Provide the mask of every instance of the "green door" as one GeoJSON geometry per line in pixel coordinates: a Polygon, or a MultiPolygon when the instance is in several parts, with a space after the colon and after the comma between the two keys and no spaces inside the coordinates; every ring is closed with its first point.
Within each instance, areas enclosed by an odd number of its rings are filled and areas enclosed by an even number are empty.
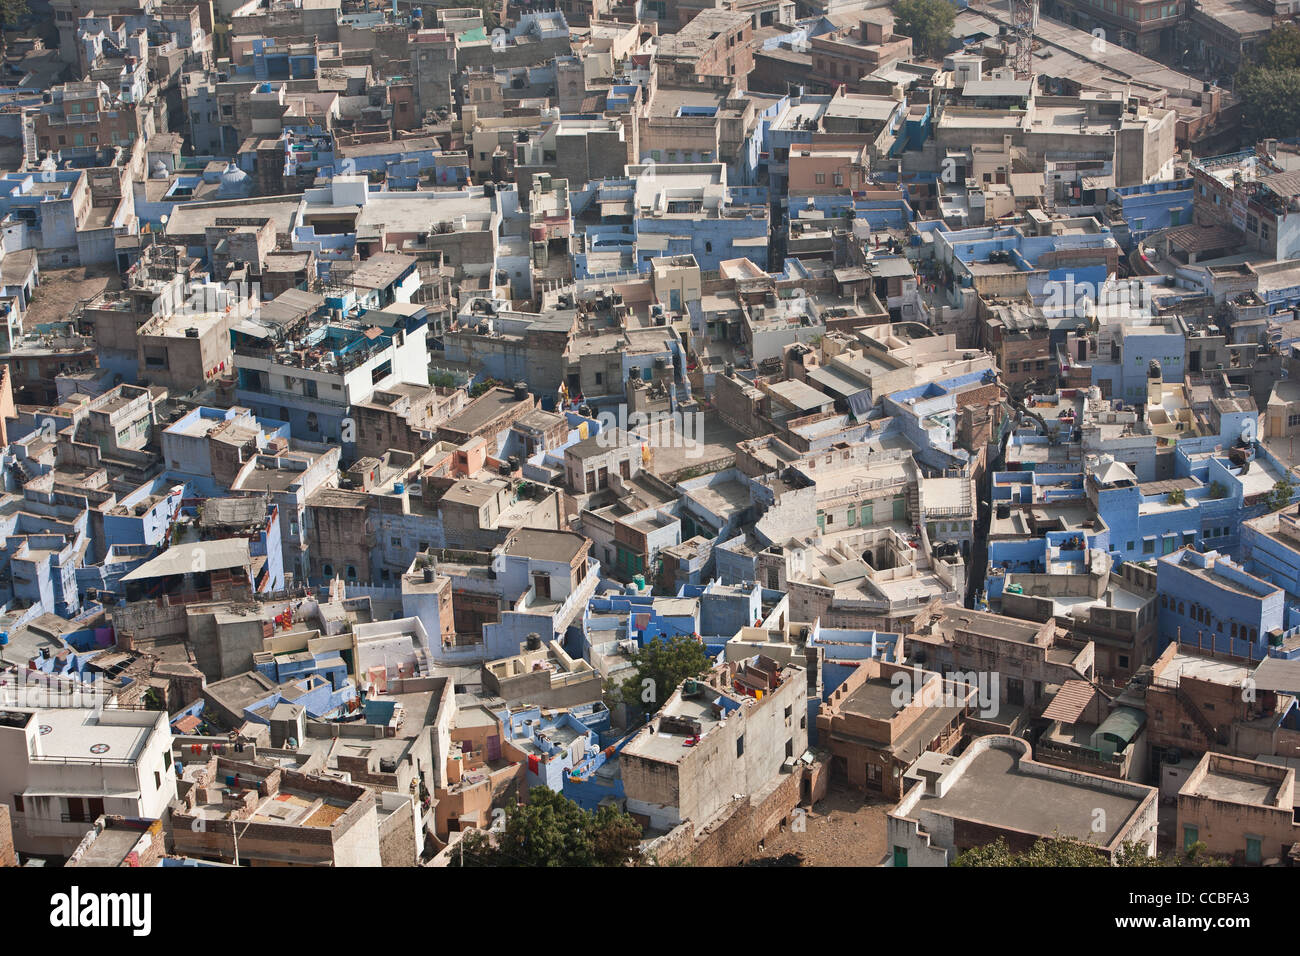
{"type": "Polygon", "coordinates": [[[1259,864],[1261,861],[1261,843],[1260,839],[1247,837],[1246,842],[1246,862],[1249,864],[1259,864]]]}
{"type": "Polygon", "coordinates": [[[870,526],[873,522],[873,504],[866,504],[861,507],[860,512],[861,526],[870,526]]]}
{"type": "Polygon", "coordinates": [[[824,531],[825,527],[825,516],[823,512],[818,512],[817,517],[817,523],[819,530],[824,531]]]}
{"type": "Polygon", "coordinates": [[[893,520],[898,521],[904,521],[906,518],[906,503],[904,498],[900,496],[893,501],[893,520]]]}
{"type": "Polygon", "coordinates": [[[893,851],[893,863],[894,867],[906,868],[908,864],[908,852],[906,848],[898,846],[894,846],[893,851]]]}
{"type": "Polygon", "coordinates": [[[1194,844],[1198,842],[1198,828],[1194,826],[1184,825],[1184,853],[1188,852],[1194,844]]]}

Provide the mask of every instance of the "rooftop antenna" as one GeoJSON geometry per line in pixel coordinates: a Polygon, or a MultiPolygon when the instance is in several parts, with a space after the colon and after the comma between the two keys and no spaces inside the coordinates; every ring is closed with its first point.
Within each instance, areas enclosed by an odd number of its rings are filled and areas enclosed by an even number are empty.
{"type": "Polygon", "coordinates": [[[1032,79],[1032,49],[1034,32],[1038,15],[1038,0],[1010,0],[1010,8],[1015,38],[1015,50],[1013,62],[1016,79],[1032,79]]]}

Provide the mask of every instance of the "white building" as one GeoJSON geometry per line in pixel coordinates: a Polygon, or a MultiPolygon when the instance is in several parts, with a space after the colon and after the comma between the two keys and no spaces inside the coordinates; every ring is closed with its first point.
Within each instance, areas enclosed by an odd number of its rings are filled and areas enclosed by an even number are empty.
{"type": "Polygon", "coordinates": [[[79,707],[30,709],[14,707],[0,710],[0,797],[10,805],[15,849],[21,852],[67,856],[77,847],[97,817],[104,813],[143,819],[160,819],[167,804],[177,796],[171,757],[172,736],[165,712],[79,707]]]}

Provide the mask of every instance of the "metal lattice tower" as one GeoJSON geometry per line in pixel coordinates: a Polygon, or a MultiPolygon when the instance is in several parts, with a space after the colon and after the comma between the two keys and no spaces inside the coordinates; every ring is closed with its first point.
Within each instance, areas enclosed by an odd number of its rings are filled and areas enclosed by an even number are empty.
{"type": "Polygon", "coordinates": [[[1010,9],[1014,33],[1015,49],[1013,64],[1017,79],[1032,79],[1032,53],[1033,37],[1038,15],[1038,0],[1010,0],[1010,9]]]}

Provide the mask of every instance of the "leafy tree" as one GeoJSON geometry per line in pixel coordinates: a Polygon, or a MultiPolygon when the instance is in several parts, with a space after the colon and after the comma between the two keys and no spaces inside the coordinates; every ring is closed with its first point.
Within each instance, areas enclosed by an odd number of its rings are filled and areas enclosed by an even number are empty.
{"type": "Polygon", "coordinates": [[[1109,866],[1109,861],[1099,848],[1071,839],[1045,838],[1037,840],[1029,850],[1018,852],[1011,851],[1004,838],[999,837],[994,843],[962,852],[955,859],[952,865],[962,867],[1094,867],[1109,866]]]}
{"type": "Polygon", "coordinates": [[[1179,488],[1169,492],[1166,499],[1166,503],[1172,505],[1180,505],[1186,503],[1186,495],[1184,489],[1179,488]]]}
{"type": "Polygon", "coordinates": [[[1260,64],[1266,68],[1273,70],[1286,70],[1300,68],[1300,27],[1293,23],[1287,23],[1270,31],[1260,51],[1260,64]]]}
{"type": "Polygon", "coordinates": [[[637,672],[623,682],[621,692],[623,701],[631,706],[651,710],[657,709],[684,679],[700,675],[712,666],[703,644],[692,637],[677,635],[666,640],[660,639],[650,641],[631,657],[637,672]]]}
{"type": "Polygon", "coordinates": [[[955,19],[955,8],[946,0],[900,0],[893,9],[895,17],[894,32],[912,38],[916,52],[939,60],[946,53],[952,38],[951,33],[955,19]]]}
{"type": "Polygon", "coordinates": [[[1242,100],[1242,117],[1244,125],[1258,137],[1290,138],[1300,134],[1300,69],[1275,69],[1264,67],[1247,67],[1237,74],[1236,91],[1242,100]]]}
{"type": "Polygon", "coordinates": [[[504,830],[493,835],[477,829],[463,837],[462,852],[453,855],[452,864],[472,867],[623,866],[638,862],[641,828],[631,816],[610,806],[601,807],[596,813],[589,813],[562,795],[544,787],[530,788],[528,804],[507,809],[504,830]]]}
{"type": "Polygon", "coordinates": [[[26,15],[29,11],[27,0],[0,0],[0,56],[2,58],[7,47],[7,40],[4,33],[3,27],[12,27],[17,26],[22,17],[26,15]]]}
{"type": "MultiPolygon", "coordinates": [[[[1074,839],[1058,837],[1039,838],[1029,850],[1013,853],[1001,836],[995,843],[961,852],[953,862],[952,866],[973,867],[1103,867],[1112,865],[1099,847],[1074,839]]],[[[1176,853],[1163,856],[1149,856],[1146,844],[1130,841],[1121,845],[1115,853],[1114,865],[1122,867],[1216,867],[1229,865],[1227,861],[1209,854],[1203,843],[1197,843],[1181,855],[1176,853]]]]}
{"type": "Polygon", "coordinates": [[[1275,483],[1266,500],[1267,505],[1270,511],[1277,511],[1287,506],[1295,495],[1295,485],[1287,478],[1282,478],[1275,483]]]}
{"type": "Polygon", "coordinates": [[[1209,498],[1213,500],[1218,500],[1227,497],[1228,493],[1227,487],[1221,482],[1215,481],[1211,483],[1208,494],[1209,498]]]}

